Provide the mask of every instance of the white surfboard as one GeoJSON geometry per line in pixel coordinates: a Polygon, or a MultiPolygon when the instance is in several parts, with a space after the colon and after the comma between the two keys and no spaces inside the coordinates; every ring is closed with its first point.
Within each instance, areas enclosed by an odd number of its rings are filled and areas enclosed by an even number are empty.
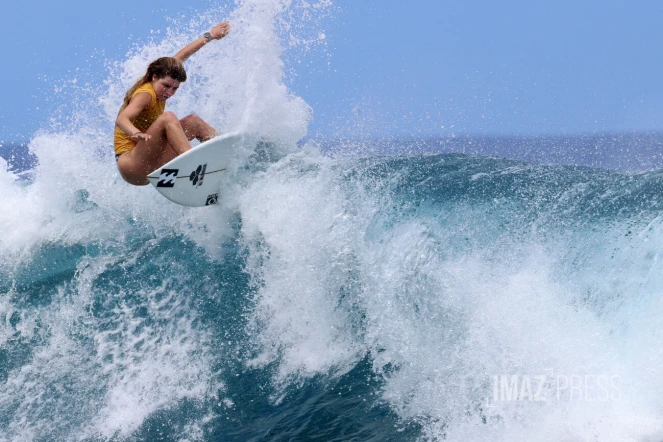
{"type": "Polygon", "coordinates": [[[198,145],[148,175],[149,182],[166,198],[178,204],[195,207],[208,206],[218,202],[220,188],[224,175],[228,173],[228,168],[231,160],[244,139],[243,135],[235,134],[226,134],[212,139],[198,145]]]}

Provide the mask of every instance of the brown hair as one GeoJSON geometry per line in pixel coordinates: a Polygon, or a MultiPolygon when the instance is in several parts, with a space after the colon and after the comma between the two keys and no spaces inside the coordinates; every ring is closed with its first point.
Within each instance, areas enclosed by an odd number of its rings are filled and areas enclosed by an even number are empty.
{"type": "Polygon", "coordinates": [[[139,79],[128,91],[125,96],[123,102],[120,112],[128,105],[135,91],[143,85],[152,81],[154,74],[160,79],[169,76],[175,80],[182,82],[185,82],[187,78],[186,72],[182,63],[178,60],[172,57],[162,57],[150,63],[144,76],[139,79]]]}

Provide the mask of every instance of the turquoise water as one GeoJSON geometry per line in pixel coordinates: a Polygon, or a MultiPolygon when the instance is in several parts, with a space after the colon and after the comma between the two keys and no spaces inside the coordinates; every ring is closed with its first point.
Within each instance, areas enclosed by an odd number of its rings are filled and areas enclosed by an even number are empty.
{"type": "Polygon", "coordinates": [[[656,434],[659,352],[653,349],[661,321],[660,281],[661,173],[626,174],[582,167],[529,165],[518,161],[454,154],[351,158],[333,158],[306,147],[272,162],[251,156],[221,206],[196,210],[174,206],[146,187],[131,194],[142,201],[130,207],[112,206],[115,191],[107,195],[97,189],[72,189],[65,202],[40,200],[39,177],[5,183],[0,311],[0,399],[2,440],[486,440],[514,440],[540,426],[587,441],[586,425],[592,424],[602,440],[656,434]],[[555,399],[559,385],[545,386],[546,402],[494,400],[493,375],[539,375],[551,369],[569,376],[618,375],[619,400],[555,399]],[[28,205],[35,210],[15,224],[28,205]]]}
{"type": "MultiPolygon", "coordinates": [[[[109,60],[106,81],[68,91],[72,103],[21,148],[1,147],[0,174],[0,441],[235,441],[256,440],[458,441],[661,440],[662,354],[659,349],[663,322],[662,279],[663,179],[657,134],[525,139],[477,137],[338,140],[318,140],[306,134],[315,110],[287,87],[285,60],[297,60],[284,29],[319,36],[314,11],[298,3],[255,0],[239,2],[223,15],[234,21],[233,38],[196,55],[187,66],[190,78],[167,107],[182,117],[194,110],[222,132],[247,132],[253,141],[239,150],[221,188],[219,205],[198,209],[177,206],[160,197],[153,188],[128,186],[116,173],[110,135],[122,95],[149,61],[180,46],[220,14],[216,11],[174,22],[168,37],[134,49],[124,61],[109,60]]],[[[318,50],[309,38],[306,50],[318,50]]]]}

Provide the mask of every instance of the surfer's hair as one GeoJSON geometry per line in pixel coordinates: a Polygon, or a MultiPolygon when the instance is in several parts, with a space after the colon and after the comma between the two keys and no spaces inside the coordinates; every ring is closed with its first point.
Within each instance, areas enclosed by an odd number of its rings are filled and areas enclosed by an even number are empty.
{"type": "Polygon", "coordinates": [[[124,109],[129,103],[134,92],[143,85],[152,81],[155,75],[159,80],[168,76],[180,82],[185,82],[187,78],[187,75],[183,65],[180,61],[172,57],[161,57],[150,63],[144,76],[139,79],[128,91],[125,96],[122,107],[120,111],[124,109]]]}

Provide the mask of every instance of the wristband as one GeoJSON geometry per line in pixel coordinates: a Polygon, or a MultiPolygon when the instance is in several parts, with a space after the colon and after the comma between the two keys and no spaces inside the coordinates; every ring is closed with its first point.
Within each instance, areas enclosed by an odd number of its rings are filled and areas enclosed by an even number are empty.
{"type": "Polygon", "coordinates": [[[209,42],[214,39],[213,38],[210,32],[207,32],[203,34],[203,38],[204,36],[207,40],[207,42],[209,42]]]}

